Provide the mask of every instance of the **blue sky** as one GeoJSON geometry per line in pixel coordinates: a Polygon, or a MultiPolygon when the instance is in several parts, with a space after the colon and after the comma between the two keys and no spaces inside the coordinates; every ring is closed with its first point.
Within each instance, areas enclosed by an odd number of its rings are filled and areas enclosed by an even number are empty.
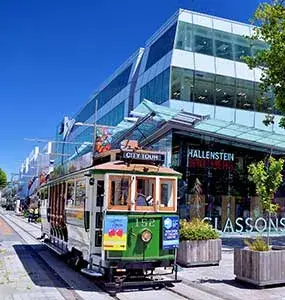
{"type": "Polygon", "coordinates": [[[68,0],[51,0],[47,1],[29,0],[1,0],[0,7],[0,125],[0,167],[8,173],[17,172],[22,161],[37,144],[25,141],[24,137],[53,139],[57,125],[65,115],[70,116],[74,115],[87,100],[92,92],[104,80],[132,53],[138,48],[144,46],[146,40],[179,8],[184,8],[244,22],[248,22],[259,2],[258,0],[187,0],[146,0],[142,1],[126,0],[117,1],[113,0],[86,0],[82,1],[68,0]]]}

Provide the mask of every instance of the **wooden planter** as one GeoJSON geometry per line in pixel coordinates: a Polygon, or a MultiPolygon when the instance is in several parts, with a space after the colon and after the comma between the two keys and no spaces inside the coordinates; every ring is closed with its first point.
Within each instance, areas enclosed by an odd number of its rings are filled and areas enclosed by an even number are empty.
{"type": "Polygon", "coordinates": [[[236,275],[236,279],[239,280],[251,283],[258,286],[262,286],[285,283],[285,250],[281,250],[259,251],[252,251],[248,249],[234,249],[234,274],[236,275]]]}
{"type": "Polygon", "coordinates": [[[218,265],[221,259],[221,247],[222,243],[220,239],[211,240],[187,241],[180,241],[179,248],[177,254],[177,262],[183,266],[218,265]]]}

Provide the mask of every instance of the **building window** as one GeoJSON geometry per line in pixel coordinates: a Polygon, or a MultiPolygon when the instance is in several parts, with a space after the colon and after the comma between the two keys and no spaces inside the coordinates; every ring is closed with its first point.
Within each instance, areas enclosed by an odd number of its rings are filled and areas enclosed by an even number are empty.
{"type": "Polygon", "coordinates": [[[170,70],[169,68],[164,71],[158,75],[145,85],[141,88],[141,92],[140,96],[141,100],[146,99],[153,102],[157,104],[160,104],[168,100],[169,100],[169,82],[170,70]]]}
{"type": "Polygon", "coordinates": [[[227,33],[220,31],[216,30],[214,31],[215,41],[215,54],[216,56],[221,58],[233,60],[233,49],[232,38],[232,34],[227,33]]]}
{"type": "Polygon", "coordinates": [[[251,56],[251,48],[250,41],[243,37],[237,36],[235,36],[234,39],[234,48],[235,60],[240,62],[244,62],[243,57],[250,56],[251,56]]]}
{"type": "Polygon", "coordinates": [[[216,105],[229,107],[234,108],[235,106],[235,78],[217,75],[216,78],[216,84],[215,88],[216,98],[216,105]]]}
{"type": "Polygon", "coordinates": [[[185,69],[173,67],[172,71],[171,90],[171,99],[176,99],[186,101],[192,101],[193,99],[193,72],[194,71],[185,69]]]}
{"type": "Polygon", "coordinates": [[[177,35],[176,40],[176,48],[179,49],[189,51],[193,51],[192,42],[193,38],[192,37],[192,33],[193,27],[192,29],[192,24],[184,22],[179,22],[178,27],[177,35]]]}
{"type": "Polygon", "coordinates": [[[163,35],[150,46],[148,57],[146,65],[145,71],[148,69],[164,56],[170,51],[174,48],[173,47],[175,35],[177,23],[176,23],[170,27],[163,35]]]}
{"type": "Polygon", "coordinates": [[[208,55],[212,55],[213,57],[213,33],[212,29],[196,25],[194,31],[194,48],[195,52],[208,55]]]}
{"type": "Polygon", "coordinates": [[[207,104],[214,104],[214,75],[212,74],[196,71],[195,70],[194,85],[194,101],[197,102],[207,104]]]}
{"type": "Polygon", "coordinates": [[[245,80],[237,79],[236,96],[236,102],[237,100],[236,108],[247,110],[254,110],[255,100],[254,83],[250,81],[245,80]]]}
{"type": "Polygon", "coordinates": [[[113,109],[112,110],[97,121],[98,124],[113,126],[117,125],[120,122],[124,119],[124,110],[125,102],[122,102],[113,109]]]}

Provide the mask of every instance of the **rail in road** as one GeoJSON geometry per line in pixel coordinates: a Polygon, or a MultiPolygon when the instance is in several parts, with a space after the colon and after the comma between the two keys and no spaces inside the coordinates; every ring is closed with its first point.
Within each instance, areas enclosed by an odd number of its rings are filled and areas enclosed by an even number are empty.
{"type": "Polygon", "coordinates": [[[180,299],[197,300],[208,299],[217,300],[222,299],[213,295],[182,283],[175,284],[175,286],[165,288],[158,290],[151,289],[135,290],[131,289],[120,292],[113,296],[108,295],[108,291],[97,283],[72,269],[55,254],[36,238],[35,234],[29,229],[31,225],[35,228],[34,224],[29,224],[15,216],[10,214],[4,214],[0,210],[0,214],[7,224],[16,231],[19,235],[27,244],[23,246],[22,250],[26,250],[30,252],[38,267],[45,271],[48,277],[54,282],[61,297],[66,300],[86,300],[93,299],[96,293],[96,300],[108,300],[112,299],[125,300],[142,300],[147,299],[182,300],[180,299]]]}

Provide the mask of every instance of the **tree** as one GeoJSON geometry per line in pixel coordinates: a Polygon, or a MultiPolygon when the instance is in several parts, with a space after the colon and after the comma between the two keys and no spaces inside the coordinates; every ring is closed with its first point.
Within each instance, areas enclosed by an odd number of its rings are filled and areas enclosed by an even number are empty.
{"type": "MultiPolygon", "coordinates": [[[[261,99],[258,99],[259,103],[270,100],[267,95],[273,92],[275,98],[274,105],[277,110],[283,114],[285,113],[285,31],[285,11],[284,0],[271,0],[271,3],[263,3],[258,6],[253,18],[253,24],[255,25],[254,32],[250,39],[255,40],[264,40],[268,46],[266,49],[257,51],[252,57],[244,57],[245,61],[251,69],[257,67],[262,70],[261,82],[260,86],[261,90],[261,99]]],[[[274,123],[274,116],[267,115],[264,122],[267,126],[274,123]]],[[[285,128],[285,117],[282,117],[279,123],[281,127],[285,128]]]]}
{"type": "MultiPolygon", "coordinates": [[[[271,214],[276,212],[279,206],[273,202],[275,193],[276,193],[283,180],[282,172],[283,170],[284,160],[280,158],[277,160],[270,155],[268,159],[264,161],[260,161],[256,164],[257,163],[251,163],[248,167],[249,176],[249,180],[255,183],[256,193],[260,200],[264,210],[268,215],[268,223],[270,227],[271,214]]],[[[267,235],[267,243],[269,246],[269,229],[267,235]]]]}
{"type": "Polygon", "coordinates": [[[4,188],[7,184],[7,177],[5,172],[0,168],[0,189],[4,188]]]}

